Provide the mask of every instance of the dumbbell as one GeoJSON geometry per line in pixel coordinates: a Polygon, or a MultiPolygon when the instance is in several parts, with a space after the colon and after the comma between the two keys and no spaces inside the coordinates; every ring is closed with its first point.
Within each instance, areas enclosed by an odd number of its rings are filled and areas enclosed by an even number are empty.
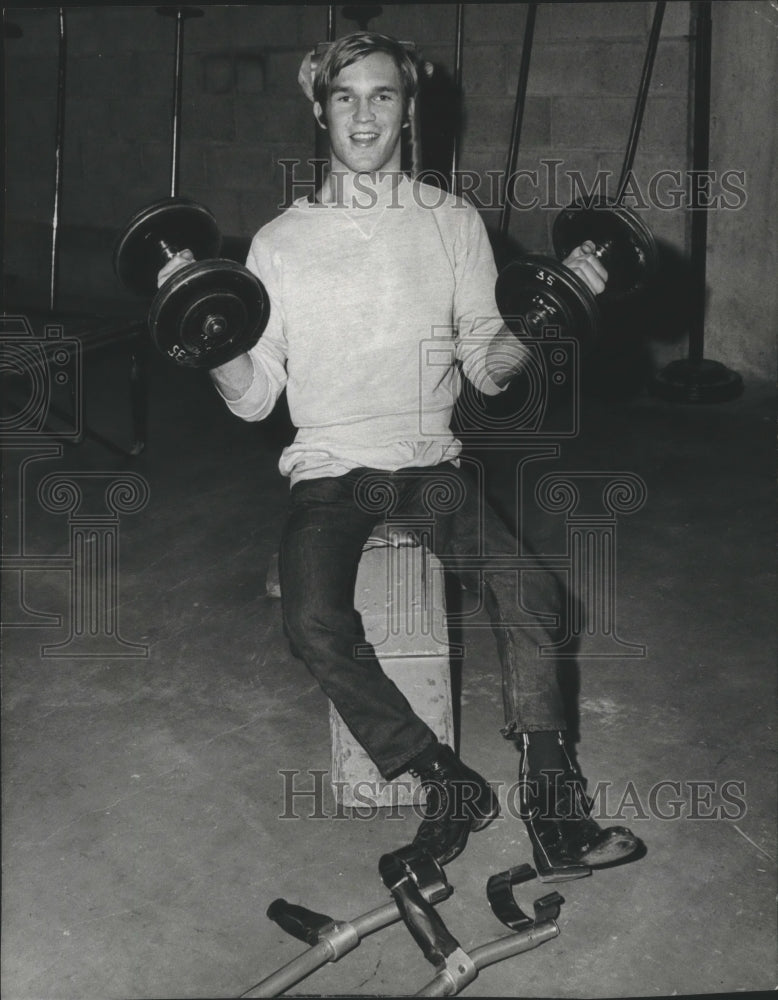
{"type": "Polygon", "coordinates": [[[114,270],[123,284],[138,295],[153,298],[148,316],[150,337],[160,351],[179,365],[196,368],[214,368],[230,361],[254,345],[264,330],[269,317],[269,298],[261,281],[244,267],[233,261],[217,257],[221,244],[221,236],[214,217],[207,208],[187,198],[171,197],[156,202],[138,212],[125,227],[114,248],[114,270]],[[157,289],[157,274],[165,264],[184,249],[192,250],[195,261],[179,268],[157,289]]]}
{"type": "Polygon", "coordinates": [[[508,327],[518,333],[541,335],[545,327],[556,327],[561,335],[575,337],[585,348],[597,340],[601,323],[600,311],[594,294],[575,272],[561,263],[575,248],[587,241],[595,244],[595,254],[609,271],[605,294],[612,299],[624,298],[644,288],[656,272],[658,265],[658,250],[652,233],[638,217],[625,207],[602,203],[587,207],[576,203],[563,210],[554,221],[552,240],[557,258],[541,255],[529,255],[508,264],[499,274],[495,289],[497,305],[508,327]]]}

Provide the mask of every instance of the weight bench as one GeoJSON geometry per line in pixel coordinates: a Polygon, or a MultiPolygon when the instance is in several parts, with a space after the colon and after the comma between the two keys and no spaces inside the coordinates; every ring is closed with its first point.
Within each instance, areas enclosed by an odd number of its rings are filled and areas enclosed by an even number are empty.
{"type": "MultiPolygon", "coordinates": [[[[443,742],[454,746],[454,728],[445,604],[444,573],[440,561],[408,532],[384,524],[378,526],[364,546],[355,586],[355,607],[361,616],[366,639],[372,645],[384,671],[403,693],[415,711],[443,742]]],[[[407,773],[390,782],[384,780],[362,747],[355,739],[334,706],[330,702],[331,782],[336,803],[344,808],[409,805],[418,800],[418,780],[407,773]]],[[[268,574],[267,591],[269,596],[280,597],[276,564],[272,563],[268,574]]]]}

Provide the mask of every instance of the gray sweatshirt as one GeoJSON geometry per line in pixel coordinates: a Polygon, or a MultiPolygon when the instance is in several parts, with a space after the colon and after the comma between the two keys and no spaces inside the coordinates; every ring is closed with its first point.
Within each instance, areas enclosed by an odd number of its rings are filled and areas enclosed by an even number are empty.
{"type": "Polygon", "coordinates": [[[241,398],[226,405],[245,420],[261,420],[270,413],[281,391],[286,387],[290,416],[298,430],[294,442],[284,450],[278,468],[293,481],[335,475],[363,466],[392,470],[455,459],[462,447],[448,426],[461,385],[460,371],[487,395],[501,391],[484,370],[488,343],[503,326],[494,298],[496,268],[485,227],[473,205],[404,176],[395,189],[367,193],[352,207],[298,201],[254,236],[246,266],[262,280],[270,296],[271,314],[265,332],[250,353],[254,369],[253,383],[241,398]]]}

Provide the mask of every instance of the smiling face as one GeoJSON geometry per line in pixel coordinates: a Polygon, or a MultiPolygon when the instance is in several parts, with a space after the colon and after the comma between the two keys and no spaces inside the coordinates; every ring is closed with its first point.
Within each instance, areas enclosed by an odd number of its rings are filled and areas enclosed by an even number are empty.
{"type": "Polygon", "coordinates": [[[382,52],[374,52],[344,68],[333,81],[325,111],[317,101],[314,105],[314,113],[321,124],[330,131],[331,170],[355,173],[369,173],[381,170],[399,171],[401,163],[400,139],[403,122],[412,112],[412,99],[406,108],[400,71],[391,56],[382,52]]]}

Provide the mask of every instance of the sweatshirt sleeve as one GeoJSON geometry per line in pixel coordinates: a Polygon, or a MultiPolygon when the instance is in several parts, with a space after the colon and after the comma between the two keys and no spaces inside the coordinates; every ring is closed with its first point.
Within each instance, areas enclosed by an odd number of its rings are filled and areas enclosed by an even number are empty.
{"type": "Polygon", "coordinates": [[[237,400],[225,400],[227,407],[237,416],[248,421],[258,421],[269,415],[286,384],[287,343],[282,302],[282,271],[278,254],[274,252],[264,231],[260,230],[253,239],[245,266],[261,280],[268,294],[270,306],[268,323],[258,343],[248,351],[253,367],[253,380],[246,392],[237,400]]]}
{"type": "Polygon", "coordinates": [[[522,366],[528,349],[513,336],[503,336],[507,332],[495,300],[496,267],[486,228],[478,212],[472,205],[460,203],[453,211],[459,218],[454,245],[454,263],[456,287],[454,301],[454,322],[457,332],[456,356],[462,363],[464,373],[477,389],[487,395],[494,395],[502,392],[507,383],[498,386],[489,373],[503,375],[502,368],[514,372],[522,366]],[[494,350],[499,343],[499,354],[494,350]]]}

